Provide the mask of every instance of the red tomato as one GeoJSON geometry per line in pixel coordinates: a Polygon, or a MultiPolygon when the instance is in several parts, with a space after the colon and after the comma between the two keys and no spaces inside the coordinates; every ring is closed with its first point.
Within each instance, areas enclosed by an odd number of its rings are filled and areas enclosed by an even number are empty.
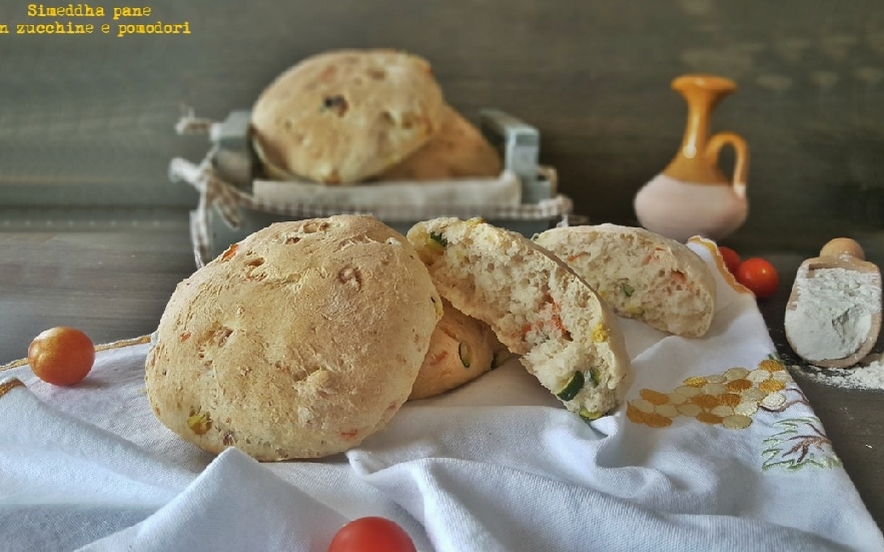
{"type": "Polygon", "coordinates": [[[719,251],[726,267],[730,272],[730,273],[735,275],[739,266],[742,261],[740,255],[734,250],[725,246],[719,246],[719,251]]]}
{"type": "Polygon", "coordinates": [[[94,345],[88,336],[80,330],[68,327],[54,327],[40,333],[31,343],[28,350],[28,361],[34,373],[42,380],[53,385],[68,386],[76,384],[86,377],[93,365],[95,356],[94,345]]]}
{"type": "Polygon", "coordinates": [[[735,275],[737,281],[752,291],[757,298],[765,298],[774,294],[778,287],[779,283],[779,277],[777,272],[771,263],[761,258],[756,257],[747,259],[740,264],[735,275]]]}
{"type": "Polygon", "coordinates": [[[350,522],[337,532],[328,548],[328,552],[417,552],[413,542],[406,531],[392,520],[380,517],[363,517],[350,522]]]}

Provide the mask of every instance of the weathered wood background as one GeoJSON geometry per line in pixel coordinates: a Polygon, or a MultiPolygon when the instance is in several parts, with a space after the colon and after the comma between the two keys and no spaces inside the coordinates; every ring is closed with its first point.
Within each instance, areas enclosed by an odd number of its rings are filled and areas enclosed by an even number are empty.
{"type": "MultiPolygon", "coordinates": [[[[615,2],[512,0],[328,0],[324,2],[257,0],[148,0],[152,15],[135,23],[189,23],[191,35],[116,37],[116,23],[109,14],[95,23],[111,23],[109,35],[0,35],[0,228],[65,216],[80,206],[96,220],[112,216],[179,217],[196,202],[193,190],[167,180],[168,159],[179,154],[197,161],[207,149],[204,138],[178,137],[172,129],[184,105],[195,107],[197,114],[221,119],[231,110],[250,106],[261,89],[286,67],[313,53],[339,47],[396,47],[419,53],[431,61],[450,103],[472,117],[479,108],[493,106],[507,110],[541,128],[543,161],[559,168],[562,190],[576,200],[577,211],[598,222],[636,223],[631,201],[638,188],[666,165],[679,143],[684,125],[685,103],[668,87],[671,78],[686,72],[710,72],[736,79],[741,89],[718,106],[712,122],[713,130],[733,130],[748,139],[752,155],[749,183],[750,217],[730,241],[745,246],[816,248],[835,233],[851,233],[873,241],[884,224],[884,4],[879,0],[778,0],[622,0],[615,2]]],[[[26,0],[11,0],[0,3],[0,21],[14,33],[16,23],[51,22],[28,17],[26,0]]]]}

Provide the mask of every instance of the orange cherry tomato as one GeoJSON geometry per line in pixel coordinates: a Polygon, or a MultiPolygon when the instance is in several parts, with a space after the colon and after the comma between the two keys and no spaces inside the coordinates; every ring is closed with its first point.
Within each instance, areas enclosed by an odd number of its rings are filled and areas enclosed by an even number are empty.
{"type": "Polygon", "coordinates": [[[31,343],[28,349],[28,361],[35,375],[45,382],[55,385],[64,386],[73,385],[83,380],[90,371],[93,365],[95,356],[95,348],[89,337],[82,331],[68,327],[54,327],[40,333],[31,343]]]}
{"type": "Polygon", "coordinates": [[[719,246],[719,251],[726,267],[730,273],[735,275],[740,264],[741,264],[742,260],[739,254],[731,248],[724,246],[719,246]]]}
{"type": "Polygon", "coordinates": [[[779,285],[779,276],[777,271],[770,262],[762,258],[754,257],[745,260],[740,264],[735,275],[737,281],[753,292],[757,298],[764,298],[769,297],[775,293],[779,285]]]}
{"type": "Polygon", "coordinates": [[[363,517],[349,522],[337,532],[329,546],[328,552],[417,552],[413,542],[406,531],[400,526],[391,520],[380,517],[363,517]]]}

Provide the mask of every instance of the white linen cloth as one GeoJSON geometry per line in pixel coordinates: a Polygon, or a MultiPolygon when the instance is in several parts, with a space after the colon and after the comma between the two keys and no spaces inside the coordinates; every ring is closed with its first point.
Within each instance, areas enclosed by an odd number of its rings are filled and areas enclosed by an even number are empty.
{"type": "Polygon", "coordinates": [[[512,171],[503,171],[498,178],[461,179],[453,181],[421,182],[403,181],[374,183],[361,186],[331,186],[310,182],[267,180],[254,180],[253,185],[253,194],[256,200],[269,205],[293,206],[304,205],[334,207],[347,206],[368,211],[383,207],[412,218],[414,210],[438,207],[468,209],[496,208],[503,206],[515,207],[521,203],[522,183],[512,171]]]}
{"type": "Polygon", "coordinates": [[[514,360],[449,394],[406,404],[386,428],[349,452],[318,461],[259,463],[233,448],[215,457],[187,444],[159,424],[150,411],[144,391],[143,364],[148,345],[143,343],[101,350],[89,378],[73,388],[55,388],[36,379],[25,365],[1,372],[0,403],[0,550],[168,551],[325,551],[334,533],[348,520],[372,514],[392,518],[407,530],[420,551],[615,551],[884,550],[884,540],[827,440],[818,419],[782,365],[769,359],[775,350],[753,297],[724,272],[713,243],[695,238],[688,244],[712,266],[718,282],[718,307],[711,331],[700,340],[669,336],[630,319],[621,321],[636,376],[624,406],[614,415],[588,423],[566,410],[514,360]]]}

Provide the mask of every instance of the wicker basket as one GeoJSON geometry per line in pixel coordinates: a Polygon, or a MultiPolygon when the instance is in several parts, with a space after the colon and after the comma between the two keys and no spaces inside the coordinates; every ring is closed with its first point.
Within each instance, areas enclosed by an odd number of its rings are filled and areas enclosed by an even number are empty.
{"type": "Polygon", "coordinates": [[[274,222],[327,216],[346,213],[371,213],[404,234],[417,221],[442,216],[453,216],[461,218],[481,217],[492,223],[530,236],[566,220],[573,208],[570,198],[557,192],[556,170],[538,164],[539,134],[536,129],[500,110],[482,110],[480,127],[485,135],[499,150],[504,160],[504,170],[498,178],[413,183],[405,182],[380,182],[350,187],[331,187],[313,183],[290,183],[266,181],[260,178],[256,158],[250,144],[248,111],[234,111],[222,123],[196,118],[192,114],[182,118],[177,127],[179,134],[208,134],[212,147],[199,165],[177,157],[171,161],[169,171],[171,180],[192,184],[199,193],[199,203],[191,213],[191,235],[196,263],[201,266],[247,235],[274,222]],[[275,194],[268,196],[266,190],[272,190],[275,194]]]}

